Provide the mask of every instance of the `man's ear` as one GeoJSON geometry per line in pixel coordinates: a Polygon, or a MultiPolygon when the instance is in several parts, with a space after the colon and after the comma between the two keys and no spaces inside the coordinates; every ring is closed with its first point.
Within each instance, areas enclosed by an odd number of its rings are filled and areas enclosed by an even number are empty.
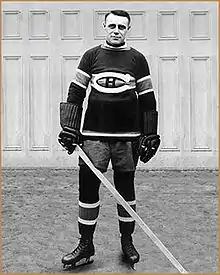
{"type": "Polygon", "coordinates": [[[104,22],[103,21],[102,26],[105,30],[106,26],[106,23],[104,22]]]}
{"type": "Polygon", "coordinates": [[[128,26],[128,31],[130,31],[131,27],[131,25],[128,26]]]}

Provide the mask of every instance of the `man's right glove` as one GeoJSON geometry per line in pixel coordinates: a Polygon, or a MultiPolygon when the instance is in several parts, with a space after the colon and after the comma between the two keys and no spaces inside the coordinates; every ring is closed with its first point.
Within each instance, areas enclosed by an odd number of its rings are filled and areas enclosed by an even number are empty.
{"type": "Polygon", "coordinates": [[[58,140],[61,145],[68,151],[68,154],[72,154],[74,152],[76,145],[74,144],[80,144],[80,135],[79,131],[72,129],[67,128],[63,128],[63,130],[59,133],[58,140]]]}
{"type": "Polygon", "coordinates": [[[140,160],[145,163],[147,162],[155,155],[158,148],[160,144],[160,136],[155,134],[153,134],[148,136],[142,135],[139,140],[139,146],[138,151],[140,156],[140,160]]]}
{"type": "Polygon", "coordinates": [[[80,124],[82,112],[82,106],[67,102],[61,102],[60,105],[60,124],[62,128],[62,130],[59,135],[58,138],[59,143],[68,151],[68,154],[72,154],[75,149],[76,145],[73,144],[80,144],[81,140],[80,128],[80,124]]]}

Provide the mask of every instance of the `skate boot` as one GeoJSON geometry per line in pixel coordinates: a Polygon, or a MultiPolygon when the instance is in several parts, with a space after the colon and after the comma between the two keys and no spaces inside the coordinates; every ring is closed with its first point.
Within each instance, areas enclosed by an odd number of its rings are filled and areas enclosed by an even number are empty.
{"type": "Polygon", "coordinates": [[[131,235],[125,236],[122,235],[121,239],[121,243],[123,255],[123,260],[130,265],[132,269],[135,269],[134,265],[138,262],[139,262],[140,257],[139,254],[135,248],[133,244],[133,241],[131,235]]]}
{"type": "Polygon", "coordinates": [[[78,246],[72,252],[67,254],[61,259],[65,269],[65,266],[69,265],[73,268],[79,266],[86,265],[92,263],[93,261],[93,260],[89,258],[95,254],[94,244],[93,246],[93,241],[89,239],[85,239],[81,238],[78,246]]]}

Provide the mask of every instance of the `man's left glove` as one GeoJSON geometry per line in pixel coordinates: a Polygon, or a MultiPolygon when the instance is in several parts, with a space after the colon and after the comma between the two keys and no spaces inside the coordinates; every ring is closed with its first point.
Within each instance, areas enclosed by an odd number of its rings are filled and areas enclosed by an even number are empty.
{"type": "Polygon", "coordinates": [[[74,144],[80,144],[80,135],[79,131],[73,129],[69,129],[63,128],[63,130],[59,133],[58,140],[61,145],[68,151],[68,154],[72,154],[74,152],[76,145],[74,144]]]}
{"type": "Polygon", "coordinates": [[[160,144],[160,136],[155,134],[153,134],[148,136],[142,135],[139,140],[139,146],[138,151],[140,156],[140,160],[145,163],[149,161],[156,153],[160,144]]]}

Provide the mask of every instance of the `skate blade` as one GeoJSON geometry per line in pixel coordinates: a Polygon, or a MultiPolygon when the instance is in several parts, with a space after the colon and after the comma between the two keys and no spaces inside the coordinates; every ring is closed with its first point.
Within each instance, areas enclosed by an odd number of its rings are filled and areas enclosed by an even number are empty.
{"type": "Polygon", "coordinates": [[[123,254],[123,259],[122,257],[123,262],[129,266],[132,270],[136,271],[137,269],[136,268],[136,264],[139,262],[134,262],[134,263],[130,261],[129,262],[129,258],[128,260],[123,254]]]}
{"type": "Polygon", "coordinates": [[[124,263],[126,263],[132,270],[136,271],[137,269],[136,270],[136,265],[138,262],[139,261],[132,263],[134,262],[129,261],[129,259],[124,255],[123,254],[123,258],[122,258],[124,263]]]}
{"type": "Polygon", "coordinates": [[[84,258],[77,262],[78,263],[72,264],[64,264],[63,268],[65,269],[67,265],[67,267],[68,271],[69,269],[73,269],[78,267],[87,265],[92,263],[95,261],[90,257],[88,258],[84,258]]]}
{"type": "Polygon", "coordinates": [[[135,264],[130,264],[131,269],[135,271],[136,271],[136,267],[135,264]]]}

